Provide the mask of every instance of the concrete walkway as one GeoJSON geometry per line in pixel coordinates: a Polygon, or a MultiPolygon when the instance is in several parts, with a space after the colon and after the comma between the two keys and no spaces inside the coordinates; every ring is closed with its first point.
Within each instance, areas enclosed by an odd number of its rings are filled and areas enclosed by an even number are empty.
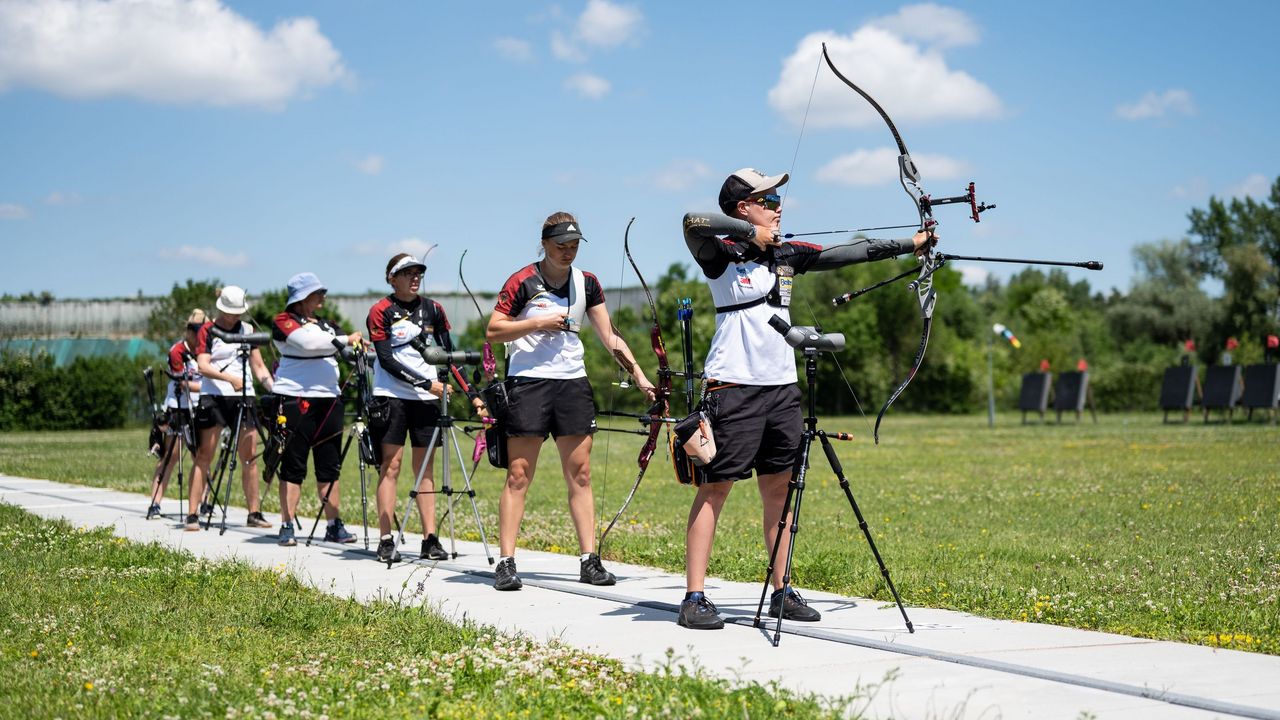
{"type": "MultiPolygon", "coordinates": [[[[286,567],[303,581],[332,594],[364,600],[390,596],[427,603],[448,617],[463,618],[541,640],[552,639],[651,669],[666,660],[668,650],[718,676],[779,683],[795,690],[838,696],[875,686],[875,693],[863,706],[871,717],[930,718],[1280,718],[1280,658],[1045,625],[992,620],[951,611],[908,607],[916,632],[908,634],[895,605],[807,590],[805,596],[824,616],[817,624],[786,623],[779,647],[771,646],[773,623],[765,632],[752,626],[760,585],[711,579],[707,592],[730,622],[723,631],[694,632],[676,626],[674,611],[684,589],[683,577],[644,567],[608,563],[620,579],[616,587],[594,588],[577,583],[577,557],[521,550],[517,559],[524,590],[501,594],[492,589],[492,570],[479,543],[458,542],[458,558],[438,563],[416,562],[420,536],[411,536],[402,550],[408,561],[387,569],[362,544],[277,547],[274,532],[229,524],[227,531],[183,532],[176,519],[143,520],[147,499],[142,495],[0,475],[0,500],[43,517],[64,519],[74,525],[112,527],[117,535],[139,542],[156,542],[206,558],[237,558],[264,568],[286,567]]],[[[462,507],[457,520],[470,530],[469,508],[462,507]]],[[[228,519],[242,524],[246,512],[233,508],[228,519]]]]}

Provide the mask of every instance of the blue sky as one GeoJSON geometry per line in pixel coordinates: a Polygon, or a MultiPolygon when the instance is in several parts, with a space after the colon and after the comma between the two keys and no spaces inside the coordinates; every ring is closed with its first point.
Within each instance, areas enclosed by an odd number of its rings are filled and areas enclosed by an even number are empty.
{"type": "MultiPolygon", "coordinates": [[[[937,210],[944,250],[960,254],[1104,260],[1103,273],[1071,270],[1100,290],[1130,285],[1132,245],[1185,234],[1187,212],[1212,196],[1262,196],[1280,170],[1274,29],[1280,22],[1280,2],[989,2],[967,5],[826,2],[640,3],[623,2],[357,3],[342,1],[144,0],[102,2],[2,0],[0,15],[0,292],[51,291],[60,298],[164,293],[175,281],[216,276],[255,292],[282,286],[295,271],[315,271],[335,292],[381,289],[384,263],[395,252],[432,250],[426,286],[454,291],[459,254],[470,246],[465,272],[473,288],[491,290],[535,255],[540,223],[553,210],[577,213],[588,239],[578,261],[609,286],[635,281],[622,259],[622,230],[634,215],[633,253],[650,280],[687,257],[679,228],[683,212],[712,208],[723,176],[743,166],[793,174],[782,222],[785,231],[798,232],[912,222],[915,212],[897,183],[892,138],[877,117],[823,68],[814,87],[818,42],[827,41],[841,70],[877,97],[897,123],[931,193],[952,196],[974,179],[980,199],[999,204],[976,226],[954,207],[937,210]]],[[[969,277],[1012,272],[1007,266],[970,267],[969,277]]]]}

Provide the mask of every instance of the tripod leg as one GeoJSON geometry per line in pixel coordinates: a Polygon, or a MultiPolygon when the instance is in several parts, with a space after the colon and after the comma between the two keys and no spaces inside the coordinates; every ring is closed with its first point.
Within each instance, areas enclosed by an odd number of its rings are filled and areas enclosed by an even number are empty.
{"type": "Polygon", "coordinates": [[[841,488],[844,492],[877,563],[881,574],[895,601],[901,613],[909,633],[914,633],[914,628],[908,616],[898,593],[890,578],[890,574],[875,544],[867,523],[857,504],[841,465],[827,437],[821,431],[819,435],[825,454],[832,469],[836,474],[841,488]]]}
{"type": "Polygon", "coordinates": [[[357,440],[361,446],[356,448],[358,467],[360,471],[360,518],[365,527],[365,550],[369,550],[369,486],[365,477],[365,448],[370,447],[369,430],[365,429],[365,423],[357,423],[355,429],[357,440]]]}
{"type": "MultiPolygon", "coordinates": [[[[234,480],[236,467],[240,459],[239,454],[244,416],[247,411],[248,404],[242,397],[238,408],[229,450],[229,470],[226,481],[227,485],[227,492],[221,504],[221,512],[220,535],[224,535],[227,528],[227,518],[230,501],[234,491],[234,480]]],[[[242,468],[242,476],[246,469],[242,468]]]]}
{"type": "Polygon", "coordinates": [[[798,521],[809,462],[813,431],[806,429],[802,435],[800,448],[793,471],[792,478],[788,485],[768,566],[763,584],[754,625],[760,628],[762,621],[761,616],[765,599],[769,593],[783,534],[787,529],[787,517],[791,516],[789,543],[783,571],[783,601],[780,605],[772,645],[776,647],[780,644],[781,628],[784,614],[786,594],[790,585],[790,578],[795,546],[795,536],[798,530],[798,521]]]}
{"type": "MultiPolygon", "coordinates": [[[[396,546],[403,545],[405,531],[412,505],[416,505],[416,499],[426,470],[432,459],[432,451],[441,436],[441,429],[438,425],[432,433],[422,465],[419,469],[414,485],[410,490],[402,517],[404,521],[398,521],[399,528],[396,546]]],[[[426,531],[425,516],[422,520],[425,539],[426,531]]]]}
{"type": "Polygon", "coordinates": [[[206,486],[205,499],[201,502],[208,508],[205,523],[205,530],[211,529],[214,508],[218,505],[223,481],[227,474],[229,464],[231,473],[233,476],[235,463],[234,456],[237,450],[233,445],[236,441],[230,435],[224,442],[220,431],[219,436],[220,444],[219,453],[215,463],[216,468],[212,474],[212,478],[206,478],[206,486]]]}
{"type": "MultiPolygon", "coordinates": [[[[476,526],[480,534],[482,542],[489,565],[493,565],[495,561],[488,545],[485,530],[475,500],[475,494],[471,481],[471,477],[465,469],[465,463],[461,448],[457,438],[456,430],[449,433],[458,463],[459,472],[463,475],[465,489],[462,494],[467,495],[471,505],[476,526]]],[[[453,557],[457,558],[456,543],[451,537],[451,546],[453,557]]]]}
{"type": "MultiPolygon", "coordinates": [[[[324,494],[321,498],[320,506],[309,533],[305,545],[311,546],[320,519],[329,503],[330,496],[338,480],[330,482],[324,494]]],[[[341,453],[338,466],[341,467],[356,437],[355,428],[353,427],[352,431],[348,436],[341,453]]]]}

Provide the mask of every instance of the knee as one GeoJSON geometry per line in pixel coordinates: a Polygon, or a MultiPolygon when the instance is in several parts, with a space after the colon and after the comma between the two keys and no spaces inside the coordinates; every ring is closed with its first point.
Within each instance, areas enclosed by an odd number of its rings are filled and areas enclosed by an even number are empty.
{"type": "Polygon", "coordinates": [[[586,465],[580,469],[571,473],[568,480],[571,490],[589,489],[591,486],[591,477],[590,470],[586,465]]]}
{"type": "Polygon", "coordinates": [[[531,482],[531,478],[527,474],[520,472],[511,472],[507,475],[506,482],[506,489],[510,492],[522,495],[526,492],[531,482]]]}

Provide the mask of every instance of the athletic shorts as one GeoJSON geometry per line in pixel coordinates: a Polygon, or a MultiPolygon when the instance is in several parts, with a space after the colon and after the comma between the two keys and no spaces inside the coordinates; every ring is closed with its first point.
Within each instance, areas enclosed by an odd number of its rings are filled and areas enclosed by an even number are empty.
{"type": "Polygon", "coordinates": [[[510,403],[506,433],[507,437],[536,437],[545,439],[548,434],[554,437],[590,435],[596,432],[596,406],[588,378],[560,379],[531,378],[516,376],[509,391],[510,403]]]}
{"type": "MultiPolygon", "coordinates": [[[[195,427],[201,430],[213,427],[232,427],[236,420],[236,414],[241,402],[241,396],[207,395],[201,395],[195,416],[195,427]]],[[[243,415],[242,427],[256,428],[258,411],[256,405],[256,397],[251,395],[245,398],[246,409],[243,415]]]]}
{"type": "Polygon", "coordinates": [[[704,406],[711,420],[717,448],[716,457],[705,467],[707,482],[732,481],[750,478],[753,472],[764,475],[793,470],[803,430],[803,418],[800,401],[801,393],[798,385],[760,386],[710,383],[704,406]]]}
{"type": "MultiPolygon", "coordinates": [[[[392,397],[376,397],[371,402],[378,404],[386,403],[385,419],[369,421],[370,434],[374,443],[403,447],[407,436],[414,448],[425,448],[430,442],[440,416],[439,402],[434,400],[410,400],[392,397]]],[[[441,446],[443,438],[437,440],[436,447],[441,446]]]]}
{"type": "Polygon", "coordinates": [[[341,398],[327,397],[295,397],[281,395],[282,409],[289,435],[282,452],[279,474],[281,479],[292,484],[301,484],[306,477],[309,454],[314,457],[316,480],[322,483],[337,481],[340,477],[344,434],[344,416],[341,398]]]}

